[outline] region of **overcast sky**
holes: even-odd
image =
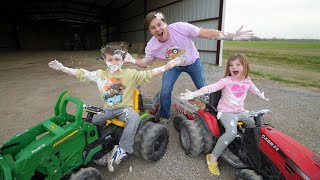
[[[245,29],[251,29],[254,31],[255,35],[261,38],[284,38],[289,39],[293,38],[298,39],[320,39],[320,0],[226,0],[225,19],[225,32],[233,32],[243,24]]]

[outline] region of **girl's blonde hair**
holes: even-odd
[[[231,62],[237,59],[239,59],[240,62],[243,67],[243,75],[246,79],[248,77],[250,70],[249,64],[247,56],[241,53],[237,53],[239,54],[235,54],[231,56],[228,60],[226,68],[224,77],[230,76],[231,75],[230,70],[230,66]]]

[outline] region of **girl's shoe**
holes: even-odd
[[[209,154],[207,154],[206,159],[208,167],[208,169],[210,173],[211,174],[217,176],[221,175],[220,174],[220,172],[218,166],[218,162],[212,162],[211,159],[211,155]]]

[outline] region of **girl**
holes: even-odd
[[[216,83],[204,87],[196,91],[192,92],[188,91],[180,94],[181,99],[191,99],[198,96],[209,93],[215,92],[222,89],[222,94],[217,107],[218,112],[217,117],[222,123],[225,128],[225,132],[219,139],[211,154],[206,155],[206,159],[210,173],[214,175],[220,175],[217,159],[222,153],[227,146],[236,138],[237,132],[237,124],[238,120],[240,120],[249,127],[253,127],[255,124],[254,120],[247,117],[243,114],[247,111],[244,108],[244,101],[246,97],[248,91],[256,95],[260,98],[268,101],[268,99],[264,97],[264,92],[260,93],[259,89],[255,86],[248,76],[249,72],[249,66],[247,58],[244,54],[235,54],[228,59],[226,70],[224,78],[223,78]]]

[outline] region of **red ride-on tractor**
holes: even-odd
[[[247,128],[240,120],[238,123],[238,134],[236,138],[221,155],[222,159],[232,166],[241,169],[238,178],[243,179],[305,179],[320,180],[320,156],[315,153],[291,137],[281,132],[270,125],[262,123],[262,119],[265,113],[269,112],[269,110],[262,110],[257,112],[249,112],[247,116],[253,117],[257,126],[253,128]],[[223,125],[216,118],[217,111],[216,107],[221,96],[221,90],[207,96],[203,96],[189,101],[183,100],[176,96],[174,98],[174,102],[173,107],[180,113],[173,119],[175,128],[179,131],[181,145],[186,154],[192,157],[196,157],[203,153],[211,153],[212,150],[217,140],[224,132]]]

